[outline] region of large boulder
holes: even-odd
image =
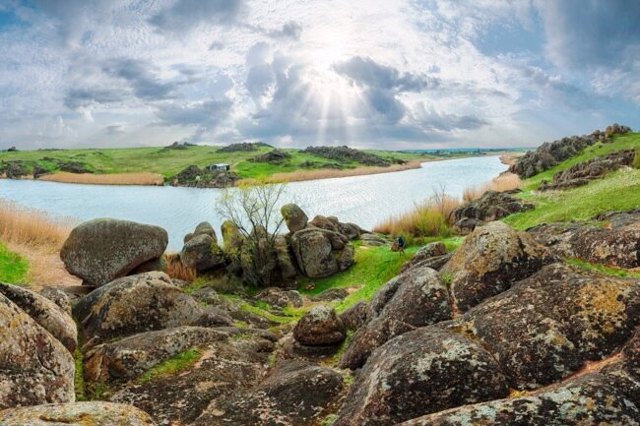
[[[149,381],[131,382],[110,396],[110,401],[131,404],[151,414],[158,424],[191,424],[209,407],[214,407],[218,399],[225,399],[232,395],[255,386],[266,375],[265,364],[274,346],[273,342],[261,338],[239,336],[239,338],[223,342],[216,342],[206,345],[201,349],[199,361],[176,374],[152,377]]]
[[[285,221],[287,227],[290,233],[294,233],[303,229],[307,226],[308,218],[304,211],[296,204],[287,204],[281,207],[281,213]]]
[[[338,317],[334,309],[325,305],[319,305],[313,308],[298,321],[293,331],[293,335],[297,342],[306,346],[326,346],[337,345],[343,342],[346,337],[346,327]]]
[[[171,280],[166,274],[159,272],[151,272],[133,276],[121,278],[93,291],[79,301],[73,311],[75,318],[81,323],[85,342],[96,344],[117,337],[123,337],[142,332],[186,325],[196,324],[205,314],[204,310],[194,299],[187,295],[179,288],[173,285]]]
[[[340,395],[343,387],[343,377],[338,373],[325,367],[310,365],[295,360],[277,367],[259,386],[233,396],[226,400],[213,404],[194,422],[194,426],[225,425],[290,425],[305,426],[317,425],[319,421]]]
[[[112,219],[95,219],[81,224],[72,230],[61,250],[60,256],[67,270],[72,274],[84,279],[87,284],[101,286],[117,278],[124,276],[141,264],[152,259],[160,257],[164,252],[168,243],[168,235],[166,231],[159,227],[129,221]]]
[[[0,283],[0,293],[10,300],[30,316],[41,326],[57,339],[72,353],[75,351],[77,344],[77,328],[73,319],[56,304],[43,296],[29,290],[16,286]]]
[[[110,383],[126,381],[140,376],[148,370],[163,361],[191,348],[201,346],[213,342],[225,340],[230,334],[220,330],[209,328],[185,326],[137,334],[114,342],[99,345],[88,351],[85,355],[84,375],[86,380],[90,382]]]
[[[199,271],[203,271],[214,268],[224,266],[226,262],[226,259],[223,250],[218,246],[214,237],[207,233],[199,233],[190,238],[184,245],[180,254],[180,260],[186,267],[193,268]]]
[[[0,294],[0,409],[20,406],[35,405],[47,403],[70,402],[75,401],[74,382],[74,374],[75,370],[73,357],[61,343],[4,295]]]
[[[528,234],[524,232],[518,232],[502,222],[493,222],[477,229],[465,239],[464,243],[459,247],[449,262],[443,266],[440,272],[450,284],[451,291],[458,309],[465,311],[481,302],[506,290],[515,282],[533,274],[546,264],[552,263],[555,259],[549,250],[539,244]]]
[[[88,425],[105,426],[154,426],[154,422],[148,414],[132,406],[98,401],[83,402],[59,404],[51,404],[9,409],[0,412],[0,424],[10,426],[26,425],[33,426],[84,426]]]
[[[354,249],[348,242],[347,238],[339,233],[323,229],[315,228],[307,228],[293,234],[291,241],[291,247],[296,259],[299,268],[304,275],[313,278],[320,278],[330,276],[338,272],[348,269],[354,262]]]
[[[374,352],[358,375],[333,426],[367,425],[391,425],[426,414],[457,406],[506,397],[509,391],[506,381],[493,357],[481,345],[454,333],[432,326],[410,332],[391,340]]]
[[[341,366],[356,369],[363,365],[372,351],[394,337],[420,327],[451,319],[453,315],[452,307],[446,285],[434,270],[427,268],[414,268],[390,280],[376,295],[370,304],[368,316],[368,322],[355,333],[348,348],[345,352],[340,362]]]
[[[511,388],[523,390],[535,389],[566,378],[582,368],[590,361],[598,361],[616,352],[633,334],[635,329],[640,323],[640,281],[589,274],[561,264],[553,264],[545,267],[534,275],[517,283],[509,290],[473,308],[455,322],[452,328],[467,333],[489,350],[498,362]]]
[[[494,425],[503,426],[520,425],[545,426],[617,425],[640,425],[640,410],[637,404],[631,401],[624,387],[617,384],[614,376],[597,373],[580,377],[560,386],[556,386],[540,393],[524,396],[479,403],[424,416],[404,422],[400,426],[445,426]]]

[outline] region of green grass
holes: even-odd
[[[142,375],[139,380],[141,383],[145,383],[154,380],[155,378],[174,375],[191,367],[201,358],[202,353],[198,348],[193,348],[182,352],[170,358],[155,366]]]
[[[190,165],[203,167],[213,163],[228,163],[243,178],[263,178],[276,173],[306,170],[299,165],[307,160],[322,164],[327,164],[336,162],[311,154],[307,154],[295,149],[284,149],[292,155],[291,159],[280,165],[250,162],[249,159],[273,149],[269,147],[260,147],[257,151],[234,152],[217,152],[218,146],[190,146],[186,149],[176,150],[163,149],[159,147],[111,149],[52,150],[0,152],[0,161],[23,160],[31,172],[35,164],[49,171],[57,171],[57,164],[50,159],[82,162],[93,172],[103,174],[148,172],[161,174],[167,179],[175,175]],[[431,155],[385,151],[384,157],[407,160],[435,158]],[[352,162],[344,165],[351,169],[361,164]]]
[[[598,179],[584,186],[568,190],[542,193],[525,193],[522,197],[536,205],[534,210],[508,216],[504,222],[518,229],[526,229],[539,224],[557,222],[583,221],[588,220],[601,213],[609,211],[625,211],[640,207],[640,169],[622,169],[610,174],[603,179]]]
[[[582,260],[574,258],[566,259],[566,263],[577,267],[583,270],[590,272],[597,272],[605,275],[622,278],[629,278],[640,279],[640,272],[610,267],[600,264],[592,263]]]
[[[28,261],[19,255],[10,251],[0,242],[0,282],[12,284],[27,284],[27,275],[29,267]]]
[[[565,170],[577,164],[618,151],[625,149],[637,149],[640,145],[640,133],[629,133],[625,135],[616,136],[612,142],[606,143],[599,142],[585,149],[582,153],[563,162],[550,169],[536,175],[523,182],[523,190],[534,190],[538,188],[542,180],[552,181],[554,174],[560,171]]]
[[[385,283],[400,273],[402,265],[411,259],[419,248],[418,246],[407,247],[404,255],[397,252],[392,252],[388,246],[372,247],[356,246],[355,265],[345,271],[326,278],[313,280],[307,279],[301,281],[299,289],[302,293],[311,294],[317,294],[330,288],[343,288],[360,287],[341,302],[333,304],[338,312],[343,312],[360,301],[369,301]],[[454,237],[443,240],[449,251],[454,249],[462,243],[463,237]],[[310,283],[314,283],[314,289],[309,291],[304,288]]]
[[[86,401],[86,387],[84,379],[84,372],[83,355],[79,344],[74,353],[75,370],[74,381],[75,389],[76,401]]]

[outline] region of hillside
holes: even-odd
[[[439,156],[413,153],[382,151],[365,153],[361,151],[352,150],[364,156],[342,156],[337,159],[297,149],[281,149],[275,150],[276,155],[270,155],[275,149],[265,144],[235,144],[224,148],[186,144],[175,144],[162,148],[91,149],[75,150],[47,150],[0,152],[0,172],[10,177],[33,176],[40,178],[63,172],[76,176],[78,181],[82,182],[81,175],[127,175],[137,183],[146,183],[150,176],[160,176],[160,182],[172,183],[181,172],[197,167],[200,174],[207,174],[206,168],[213,164],[223,163],[230,164],[233,180],[265,178],[281,173],[284,180],[296,180],[292,173],[317,172],[333,172],[336,176],[358,170],[372,171],[397,170],[401,168],[419,167],[417,162],[438,159]],[[370,158],[380,159],[377,164],[361,160]]]
[[[577,166],[620,151],[640,149],[640,133],[629,133],[615,137],[612,142],[598,142],[572,157],[543,172],[524,180],[522,186],[523,192],[516,196],[534,205],[536,209],[511,215],[504,219],[505,222],[519,229],[526,229],[544,223],[567,221],[589,220],[600,214],[610,211],[623,211],[640,208],[640,170],[636,167],[626,167],[607,173],[601,178],[592,180],[587,184],[573,188],[556,191],[539,191],[544,181],[551,182],[555,175]]]

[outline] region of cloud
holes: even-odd
[[[218,124],[228,117],[232,106],[232,101],[228,99],[222,99],[220,100],[211,100],[199,102],[175,103],[170,103],[158,106],[156,114],[164,126],[194,126],[206,129],[212,129]]]
[[[303,28],[299,22],[293,21],[289,21],[283,25],[281,29],[277,30],[266,31],[266,33],[269,37],[277,39],[282,39],[299,40],[302,34]]]
[[[437,78],[416,75],[409,73],[402,74],[395,68],[378,64],[370,58],[354,57],[346,61],[335,64],[333,67],[337,73],[350,78],[356,83],[379,89],[419,92],[428,88],[433,88],[439,86],[440,82]]]
[[[126,133],[125,128],[125,126],[121,125],[109,125],[104,128],[105,133],[110,136],[121,135]]]
[[[110,75],[120,77],[130,83],[136,97],[148,100],[160,100],[175,97],[175,91],[178,84],[171,82],[162,82],[150,72],[151,65],[145,61],[129,58],[119,58],[108,61],[103,68],[104,72]]]
[[[416,108],[415,119],[425,131],[450,132],[458,130],[474,130],[489,125],[489,121],[477,116],[467,115],[460,115],[438,112],[433,107],[428,108],[422,103]]]
[[[640,3],[633,0],[595,0],[587,1],[579,0],[543,1],[537,0],[536,4],[543,20],[547,39],[546,47],[551,59],[559,65],[572,68],[587,67],[617,67],[622,63],[633,61],[635,56],[629,56],[633,53],[637,54],[640,47]]]
[[[82,107],[86,107],[95,104],[106,104],[122,102],[126,95],[119,91],[115,90],[96,88],[71,88],[66,94],[64,98],[64,104],[67,108],[75,110]]]
[[[177,0],[173,4],[150,17],[147,21],[161,32],[174,32],[181,33],[190,31],[199,25],[203,24],[214,25],[227,25],[235,22],[241,12],[243,5],[243,0]]]

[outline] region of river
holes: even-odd
[[[487,156],[423,163],[422,168],[390,173],[289,183],[287,187],[283,202],[294,202],[301,206],[310,218],[318,214],[337,216],[342,222],[353,222],[369,230],[389,216],[403,213],[430,196],[442,186],[450,196],[460,197],[464,188],[485,183],[506,169],[497,156]],[[68,217],[76,222],[101,217],[111,217],[158,225],[168,230],[170,239],[169,249],[175,251],[181,249],[183,236],[192,230],[200,221],[209,221],[218,231],[223,220],[216,212],[215,205],[222,191],[218,189],[200,189],[176,187],[84,185],[26,180],[0,180],[0,198],[18,203],[23,206],[44,211],[55,217]]]

